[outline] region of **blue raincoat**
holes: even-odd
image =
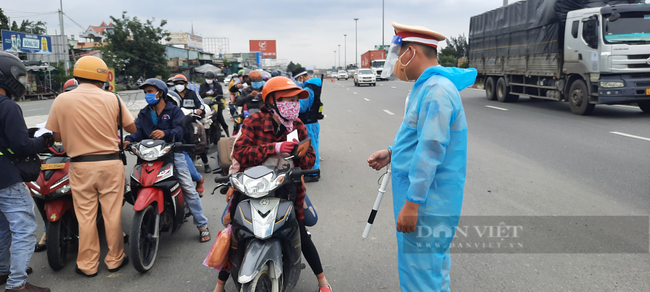
[[[307,130],[308,136],[311,140],[311,144],[315,151],[316,159],[315,163],[312,169],[320,169],[319,142],[320,125],[319,122],[314,122],[316,123],[304,124]],[[321,79],[317,78],[312,78],[304,82],[302,88],[310,93],[309,98],[299,100],[300,106],[300,113],[303,113],[309,110],[312,106],[314,101],[314,97],[315,93],[312,89],[306,86],[308,84],[312,84],[319,87],[322,87],[322,83]]]
[[[476,70],[436,66],[426,69],[415,83],[406,103],[405,117],[390,148],[392,152],[391,166],[392,168],[394,213],[396,222],[401,210],[407,200],[419,204],[416,231],[411,233],[397,232],[399,277],[402,291],[449,291],[449,271],[450,267],[449,248],[457,227],[461,211],[466,173],[467,149],[467,126],[463,107],[459,91],[468,87],[474,83],[477,75]]]

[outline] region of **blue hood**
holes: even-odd
[[[458,91],[460,91],[474,84],[477,76],[477,70],[472,68],[468,69],[464,69],[453,67],[434,66],[426,69],[421,75],[415,83],[414,88],[421,84],[419,83],[425,82],[434,75],[439,75],[445,77],[451,81],[456,87]]]
[[[319,78],[311,78],[303,83],[307,84],[311,84],[315,85],[319,87],[322,87],[322,80]]]

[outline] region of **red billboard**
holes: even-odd
[[[251,40],[249,41],[250,47],[250,52],[262,52],[263,54],[263,58],[275,59],[277,58],[276,45],[276,40]]]

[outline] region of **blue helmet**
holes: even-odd
[[[163,97],[167,96],[168,94],[168,87],[166,83],[159,79],[154,78],[150,78],[145,80],[143,84],[138,87],[142,89],[146,86],[153,86],[157,88],[159,90],[163,92]]]
[[[280,76],[280,74],[277,70],[273,70],[271,74],[272,77]]]

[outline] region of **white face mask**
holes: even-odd
[[[185,89],[185,85],[179,84],[174,86],[176,87],[175,88],[177,92],[181,92]]]
[[[213,83],[213,79],[207,79],[205,80],[207,84],[212,84]]]

